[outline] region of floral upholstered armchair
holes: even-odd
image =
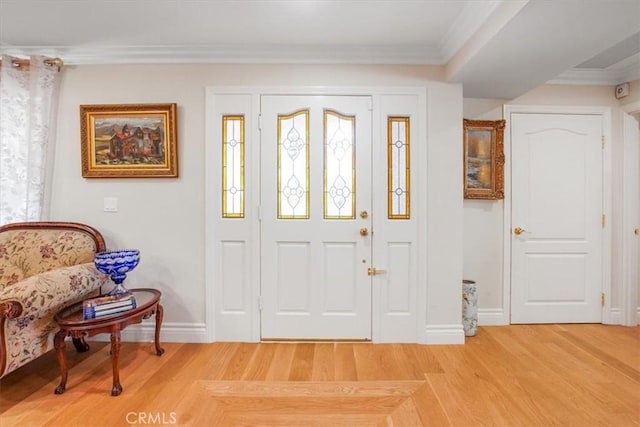
[[[108,276],[98,272],[93,263],[95,253],[106,250],[103,236],[92,227],[83,224],[62,222],[27,222],[0,226],[0,378],[32,360],[53,349],[53,337],[58,330],[53,317],[60,309],[99,293],[101,287],[109,282]]]

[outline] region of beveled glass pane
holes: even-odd
[[[355,219],[355,200],[356,196],[355,181],[355,117],[343,115],[333,111],[325,110],[324,115],[324,219]]]
[[[289,115],[278,115],[278,150],[277,154],[278,166],[277,176],[278,186],[278,219],[309,219],[309,151],[308,147],[309,135],[309,110],[302,110]]]
[[[244,180],[244,116],[223,116],[223,127],[222,184],[222,212],[223,218],[244,218],[244,199],[245,195]]]
[[[410,219],[410,150],[409,117],[388,117],[388,219]]]

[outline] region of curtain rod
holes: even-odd
[[[44,63],[50,66],[54,66],[58,68],[59,72],[64,64],[63,60],[59,58],[53,58],[51,59],[44,59]],[[12,66],[17,68],[28,67],[30,64],[30,60],[26,59],[12,59]],[[2,65],[2,61],[0,59],[0,66]]]

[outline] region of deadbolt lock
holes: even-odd
[[[369,216],[367,211],[365,210],[363,211],[361,211],[360,216],[363,219],[367,219],[368,217]]]

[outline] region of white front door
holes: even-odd
[[[284,96],[270,95],[261,97],[261,178],[260,183],[261,211],[261,339],[371,339],[371,278],[367,273],[372,257],[371,209],[371,155],[372,137],[371,98],[367,96]]]
[[[538,114],[515,114],[511,115],[512,190],[512,238],[511,323],[602,322],[601,297],[603,278],[603,221],[602,115]]]

